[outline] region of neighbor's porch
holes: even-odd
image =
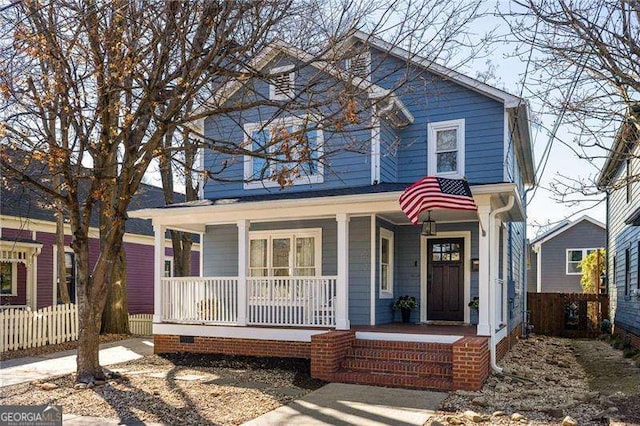
[[[431,321],[427,307],[429,303],[428,238],[420,236],[419,229],[408,224],[397,203],[398,192],[331,197],[331,203],[320,197],[253,202],[234,202],[144,211],[134,216],[153,218],[156,239],[156,276],[154,298],[154,323],[199,326],[222,326],[256,328],[273,327],[306,330],[338,329],[347,330],[361,326],[379,326],[393,321],[390,305],[398,295],[413,294],[420,302],[419,322]],[[503,278],[500,251],[503,246],[500,230],[503,221],[521,220],[518,206],[512,202],[515,191],[513,187],[484,185],[473,189],[479,212],[434,212],[434,217],[441,226],[435,238],[462,238],[467,249],[460,256],[460,265],[464,269],[463,316],[457,324],[477,323],[475,334],[487,336],[491,328],[502,329],[506,321],[506,289]],[[164,234],[167,228],[200,233],[203,242],[202,277],[162,278]],[[261,252],[254,234],[270,234],[265,243],[301,247],[300,252],[292,249],[289,256],[274,256],[275,246]],[[383,230],[391,231],[395,246],[383,260],[382,246]],[[476,294],[480,300],[477,316],[466,305]],[[392,291],[388,287],[383,275],[391,279]],[[462,326],[455,335],[472,330]],[[314,231],[318,238],[308,245]]]

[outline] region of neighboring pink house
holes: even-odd
[[[7,187],[3,183],[0,216],[0,307],[15,306],[35,309],[60,303],[56,262],[55,223],[50,201],[45,200],[38,194],[22,186]],[[153,229],[149,220],[128,219],[124,241],[124,247],[127,257],[128,308],[131,314],[144,313],[153,313],[154,253]],[[144,184],[132,203],[132,209],[165,205],[161,189]],[[65,244],[66,278],[70,291],[71,300],[75,301],[75,267],[74,254],[70,247],[71,240],[70,229],[66,228]],[[167,238],[165,252],[165,276],[173,276],[173,251]],[[99,252],[98,228],[92,228],[92,234],[90,258],[93,265]],[[199,243],[195,243],[192,255],[192,266],[191,275],[200,275]]]

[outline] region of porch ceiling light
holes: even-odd
[[[429,210],[427,220],[423,221],[421,231],[421,235],[426,236],[434,236],[437,234],[436,225],[436,221],[432,220],[430,215],[430,211]]]

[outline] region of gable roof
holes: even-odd
[[[509,111],[509,115],[517,131],[513,133],[521,143],[514,143],[516,157],[522,171],[525,184],[535,185],[535,168],[533,156],[533,148],[529,123],[529,106],[527,101],[521,98],[460,73],[450,68],[440,65],[429,59],[412,53],[405,49],[387,42],[379,38],[358,30],[353,33],[350,39],[346,40],[345,45],[358,41],[368,44],[393,56],[424,69],[462,86],[503,103],[505,109]]]
[[[604,189],[610,184],[612,179],[614,178],[623,162],[627,159],[628,153],[632,150],[634,146],[640,142],[640,135],[633,131],[633,126],[626,120],[620,127],[617,133],[612,147],[603,167],[600,175],[597,181],[597,188]],[[640,119],[640,103],[630,106],[627,116],[633,115]]]
[[[378,101],[384,100],[388,102],[387,106],[396,106],[410,124],[415,118],[402,102],[393,92],[367,80],[356,76],[350,76],[343,70],[338,69],[328,61],[314,56],[281,40],[274,40],[255,56],[250,61],[246,68],[260,71],[281,53],[297,59],[320,70],[334,77],[344,81],[369,93],[369,98]],[[204,105],[197,109],[196,113],[206,111],[206,104],[212,102],[216,105],[222,105],[244,86],[244,79],[233,79],[222,86]]]
[[[587,221],[595,225],[600,227],[604,230],[606,229],[606,225],[603,223],[589,216],[585,215],[571,222],[565,220],[555,227],[539,236],[534,239],[530,245],[539,246],[565,232],[576,225],[585,221]]]

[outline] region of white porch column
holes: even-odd
[[[34,254],[32,268],[32,274],[33,280],[32,278],[33,292],[31,298],[31,306],[32,310],[37,310],[37,303],[38,281],[38,257],[42,249],[37,249]]]
[[[162,311],[162,278],[164,274],[164,256],[165,258],[164,247],[165,234],[166,226],[154,224],[153,228],[154,230],[154,308],[153,323],[161,323],[163,314]]]
[[[500,234],[501,222],[499,218],[494,218],[493,223],[489,224],[490,232],[490,245],[491,249],[490,254],[489,285],[490,315],[493,315],[492,325],[497,329],[501,323],[501,312],[502,306],[498,306],[498,291],[502,291],[502,289],[497,289],[497,281],[499,277],[499,272],[501,268],[500,261]]]
[[[247,276],[249,257],[249,230],[250,222],[247,220],[237,220],[238,234],[238,280],[237,299],[238,303],[237,312],[237,325],[243,326],[247,326]]]
[[[32,252],[28,252],[27,258],[24,263],[26,271],[26,279],[25,288],[26,292],[25,297],[25,304],[33,309],[34,309],[33,302],[34,279],[33,270],[33,266],[34,256]]]
[[[336,316],[336,329],[341,330],[347,330],[350,328],[349,317],[349,311],[348,307],[349,303],[348,285],[349,281],[349,218],[348,214],[340,213],[336,215],[337,227],[337,283],[335,312]]]
[[[493,225],[489,223],[491,207],[489,203],[482,205],[478,203],[478,214],[480,222],[479,227],[479,269],[478,273],[479,279],[479,301],[477,334],[483,336],[490,336],[490,277],[489,273],[490,267],[490,252],[491,248],[490,241],[490,235]],[[485,231],[483,234],[483,226]]]

